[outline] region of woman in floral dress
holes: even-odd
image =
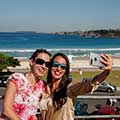
[[[42,76],[47,72],[49,65],[50,60],[50,56],[51,56],[49,52],[43,49],[37,49],[33,54],[29,60],[30,68],[31,68],[30,71],[24,74],[22,73],[15,73],[9,76],[8,80],[8,84],[5,96],[4,103],[4,114],[8,119],[13,120],[35,120],[38,106],[38,102],[40,101],[41,95],[45,88],[44,83],[41,79]]]

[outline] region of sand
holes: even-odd
[[[76,68],[89,69],[97,69],[97,67],[90,65],[90,62],[88,57],[82,57],[80,58],[73,58],[72,62],[71,63],[71,68],[76,69],[74,68],[78,69]],[[120,69],[120,57],[113,57],[113,69]]]
[[[78,70],[80,68],[86,70],[90,70],[99,69],[97,67],[89,65],[89,58],[87,57],[78,57],[80,58],[76,57],[73,57],[70,61],[71,70]],[[29,68],[29,63],[28,59],[19,59],[20,63],[20,66],[16,66],[15,68],[10,67],[8,68],[12,71],[17,71],[17,70],[22,72],[25,71],[29,70],[30,66]],[[113,57],[113,69],[119,69],[120,71],[120,57]]]

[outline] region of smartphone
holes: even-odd
[[[100,54],[95,53],[91,52],[90,55],[90,65],[96,66],[99,67],[104,67],[104,64],[101,63],[102,57],[101,58]]]

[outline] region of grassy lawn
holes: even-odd
[[[91,78],[100,73],[102,71],[83,71],[83,73],[80,77],[79,71],[77,72],[78,71],[74,72],[71,72],[72,77],[73,79],[73,83],[80,81],[84,78]],[[113,70],[115,71],[111,71],[111,72],[105,81],[106,81],[117,86],[118,87],[120,87],[120,70]]]

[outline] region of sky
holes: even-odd
[[[28,31],[45,32],[49,33],[53,32],[74,31],[94,30],[99,29],[120,29],[120,0],[0,0],[0,32],[5,32],[24,31]]]

